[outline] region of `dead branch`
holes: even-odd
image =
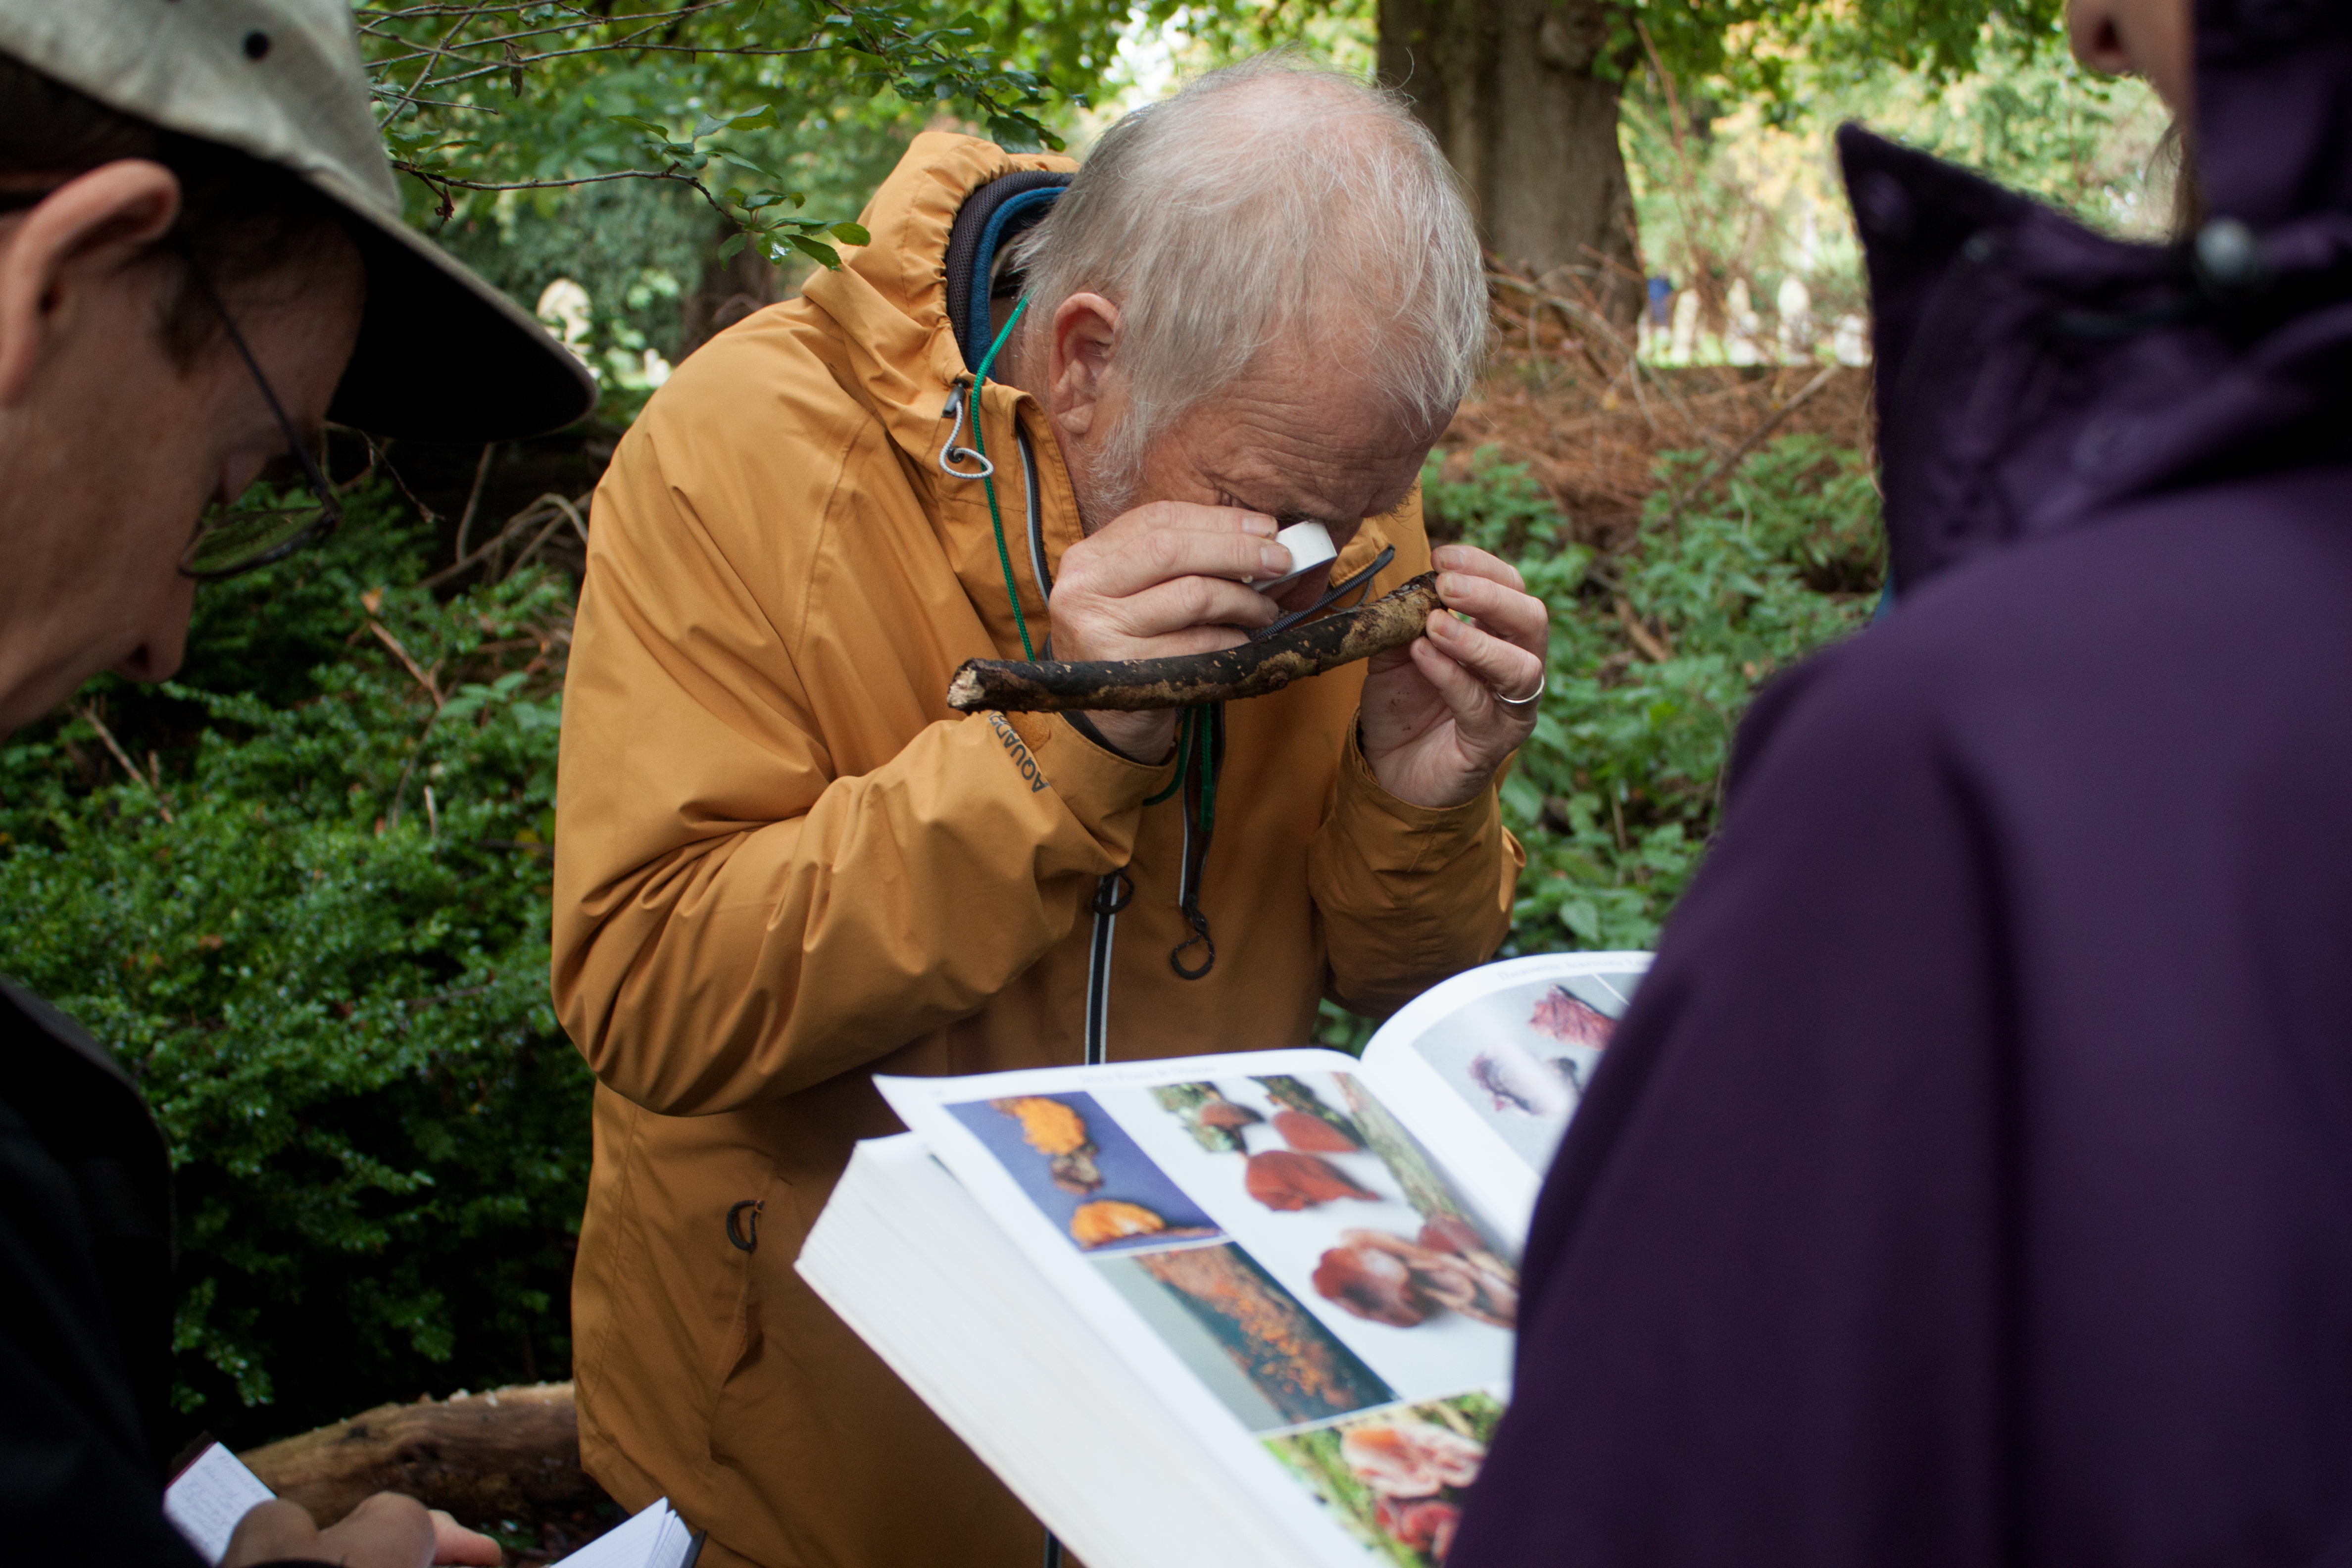
[[[1712,469],[1698,484],[1677,497],[1672,510],[1672,518],[1679,518],[1687,507],[1724,479],[1779,428],[1798,409],[1838,374],[1843,366],[1832,364],[1822,369],[1790,400],[1780,405]]]
[[[557,522],[568,516],[584,541],[587,528],[580,519],[577,503],[551,492],[543,494],[506,523],[494,537],[423,580],[419,586],[432,588],[499,552],[508,541],[527,530],[548,522],[543,508],[551,506],[557,510]]]
[[[1672,385],[1651,366],[1641,362],[1638,352],[1605,316],[1588,305],[1557,295],[1499,268],[1489,267],[1488,281],[1528,297],[1536,304],[1549,306],[1588,332],[1598,332],[1623,354],[1635,374],[1646,377],[1675,410],[1695,436],[1719,453],[1723,449],[1709,426],[1698,420]]]
[[[166,824],[173,824],[174,820],[161,794],[160,784],[142,774],[100,718],[94,704],[81,703],[71,706],[71,711],[92,727],[107,750],[122,768],[131,782],[150,795]]]
[[[1643,656],[1654,663],[1664,664],[1673,657],[1671,649],[1660,636],[1652,632],[1636,615],[1628,599],[1621,595],[1615,599],[1614,613],[1627,632],[1629,638]]]
[[[419,666],[393,633],[379,621],[371,618],[368,624],[369,630],[391,650],[433,701],[436,712],[445,705],[446,700],[430,673]]]
[[[342,1518],[358,1502],[380,1490],[397,1490],[468,1519],[512,1517],[527,1510],[581,1506],[602,1495],[581,1470],[572,1384],[565,1383],[505,1388],[477,1395],[377,1407],[344,1421],[243,1453],[241,1460],[280,1496],[303,1505],[322,1528]]]
[[[1216,652],[1154,659],[1075,662],[969,660],[958,670],[948,691],[948,704],[957,711],[1147,710],[1170,709],[1271,694],[1297,680],[1409,643],[1421,636],[1431,615],[1442,607],[1433,574],[1423,574],[1371,604],[1301,625],[1280,634]]]
[[[496,448],[495,442],[484,446],[457,528],[455,543],[455,553],[461,558],[466,554],[468,538],[483,491],[488,474]]]
[[[587,539],[587,527],[572,503],[559,496],[551,493],[541,498],[542,502],[552,506],[558,512],[503,571],[501,578],[509,577],[520,571],[566,520],[570,521],[584,545]]]

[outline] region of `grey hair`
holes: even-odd
[[[1120,311],[1112,363],[1126,380],[1127,415],[1108,436],[1090,478],[1106,501],[1130,500],[1146,448],[1189,411],[1242,378],[1272,344],[1303,341],[1373,389],[1400,423],[1437,435],[1472,385],[1484,357],[1489,312],[1481,247],[1457,180],[1433,140],[1398,95],[1281,54],[1261,57],[1200,77],[1168,100],[1130,112],[1108,130],[1015,258],[1027,273],[1025,332],[1043,334],[1060,303],[1079,291],[1101,294]]]

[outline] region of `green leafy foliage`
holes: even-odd
[[[1760,682],[1865,622],[1874,604],[1880,550],[1875,491],[1860,461],[1810,437],[1787,437],[1751,458],[1716,494],[1689,500],[1677,516],[1675,499],[1714,466],[1707,454],[1667,454],[1639,539],[1628,552],[1604,562],[1580,547],[1553,549],[1540,512],[1549,502],[1526,469],[1482,456],[1468,481],[1448,484],[1435,465],[1423,481],[1433,525],[1509,555],[1552,611],[1552,644],[1538,729],[1502,789],[1507,820],[1529,854],[1516,910],[1512,952],[1647,946],[1697,865],[1718,813],[1721,773],[1736,726]]]
[[[0,749],[0,902],[12,911],[0,963],[75,1016],[111,1047],[150,1099],[173,1152],[183,1248],[174,1398],[190,1423],[237,1442],[314,1426],[378,1401],[562,1370],[569,1359],[564,1291],[587,1164],[587,1075],[551,1017],[547,991],[550,840],[562,653],[569,628],[571,584],[531,571],[441,603],[421,587],[408,540],[380,492],[353,500],[354,520],[330,546],[201,594],[189,668],[179,681],[144,693],[101,679],[70,710]],[[99,725],[143,774],[135,784],[110,753]]]
[[[1612,31],[1604,58],[1628,69],[1654,64],[1689,83],[1711,82],[1733,96],[1789,100],[1797,87],[1789,71],[1792,56],[1804,54],[1948,80],[1969,75],[1991,58],[2054,34],[2060,26],[2064,0],[1869,0],[1857,5],[1838,0],[1607,0]]]
[[[739,254],[780,264],[784,284],[803,269],[840,265],[840,246],[868,243],[854,215],[914,133],[941,119],[1020,150],[1061,145],[1057,132],[1084,97],[1115,47],[1123,10],[1088,22],[1076,13],[1052,31],[1070,66],[1058,92],[1041,71],[1045,35],[1024,22],[1017,1],[978,12],[943,0],[891,0],[845,6],[819,0],[611,0],[590,6],[535,0],[352,0],[383,138],[403,183],[410,220],[530,307],[558,277],[589,291],[588,322],[566,332],[601,378],[604,420],[625,426],[666,369],[708,333],[709,310],[687,321],[684,304],[708,290],[716,305],[743,291],[748,274],[724,271]]]
[[[1504,462],[1492,448],[1475,453],[1467,475],[1448,479],[1444,453],[1433,453],[1423,474],[1423,504],[1433,536],[1460,539],[1510,559],[1552,614],[1546,687],[1535,731],[1501,787],[1505,820],[1528,853],[1505,957],[1546,951],[1646,949],[1697,868],[1719,816],[1721,777],[1735,729],[1763,681],[1864,625],[1874,609],[1883,570],[1878,498],[1863,458],[1810,436],[1786,436],[1755,454],[1714,493],[1689,494],[1716,464],[1710,453],[1666,453],[1640,535],[1630,549],[1608,558],[1560,539],[1559,509],[1525,465]],[[1318,1039],[1360,1052],[1375,1024],[1326,1002]]]
[[[692,187],[751,238],[778,247],[839,220],[783,218],[774,208],[797,205],[790,181],[730,139],[887,92],[905,104],[950,110],[1010,147],[1061,144],[1045,119],[1053,99],[1044,77],[988,47],[995,30],[982,15],[923,0],[885,0],[843,7],[811,0],[622,0],[591,8],[531,0],[488,0],[464,7],[402,0],[355,0],[354,7],[393,160],[446,220],[474,193],[565,188],[587,181],[641,177]]]
[[[1869,474],[1855,456],[1805,436],[1785,437],[1750,458],[1716,495],[1691,500],[1677,517],[1675,496],[1713,466],[1706,454],[1667,454],[1637,543],[1606,563],[1576,552],[1523,557],[1520,569],[1554,610],[1546,694],[1535,733],[1503,790],[1506,818],[1529,853],[1515,913],[1514,951],[1647,947],[1694,871],[1718,816],[1722,772],[1735,730],[1756,689],[1769,677],[1865,623],[1874,607],[1881,568],[1877,500]],[[1524,491],[1528,480],[1495,468],[1492,488]]]

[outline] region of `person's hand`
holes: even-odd
[[[387,1491],[366,1499],[336,1525],[321,1531],[300,1505],[281,1500],[256,1506],[237,1523],[219,1568],[236,1568],[289,1559],[340,1563],[346,1568],[430,1568],[433,1564],[496,1568],[503,1562],[502,1549],[493,1539],[461,1527],[446,1511],[428,1510],[416,1500]]]
[[[1535,727],[1536,705],[1514,706],[1501,700],[1529,698],[1541,688],[1549,635],[1549,613],[1543,602],[1523,592],[1523,580],[1512,566],[1473,546],[1450,545],[1434,552],[1439,594],[1448,608],[1473,617],[1467,624],[1443,611],[1431,616],[1423,637],[1370,660],[1361,701],[1360,740],[1366,761],[1382,787],[1400,800],[1427,807],[1454,806],[1474,798]]]
[[[1131,510],[1066,552],[1050,601],[1055,658],[1070,660],[1154,658],[1214,651],[1236,646],[1282,613],[1273,600],[1244,584],[1248,578],[1263,581],[1289,572],[1289,553],[1273,541],[1278,528],[1273,518],[1238,509],[1162,501]],[[1108,744],[1138,760],[1155,763],[1171,748],[1177,721],[1176,711],[1126,712],[1097,710],[1087,715]]]

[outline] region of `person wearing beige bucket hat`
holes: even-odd
[[[528,315],[404,225],[345,0],[0,0],[0,736],[43,714],[100,668],[160,680],[178,668],[195,584],[277,560],[334,527],[341,511],[314,446],[327,420],[389,436],[488,441],[538,433],[584,416],[595,392],[585,369]],[[107,1050],[39,999],[0,980],[0,1555],[12,1561],[186,1566],[202,1562],[163,1514],[158,1444],[170,1378],[172,1204],[167,1151],[142,1098]],[[229,1568],[298,1560],[383,1568],[499,1562],[499,1546],[406,1499],[382,1495],[323,1532],[293,1504],[269,1503],[247,1514],[221,1561]]]

